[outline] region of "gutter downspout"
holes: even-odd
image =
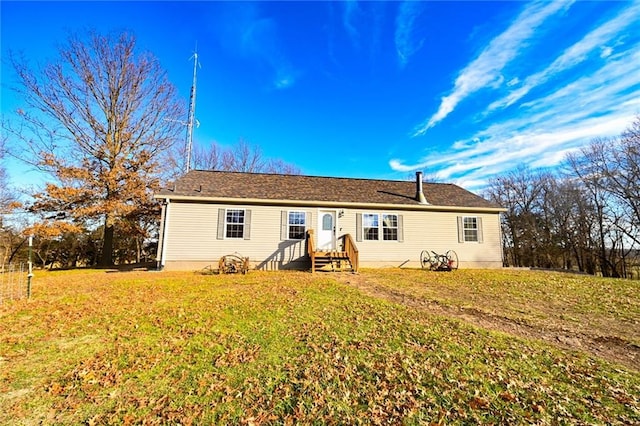
[[[165,267],[166,249],[166,237],[168,225],[169,209],[169,205],[170,201],[167,197],[162,205],[160,226],[159,243],[158,251],[156,261],[157,259],[157,269],[161,270]]]

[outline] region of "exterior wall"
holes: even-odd
[[[164,232],[165,260],[164,266],[168,269],[201,269],[208,266],[217,268],[218,261],[222,256],[236,253],[249,258],[253,268],[264,269],[305,269],[309,263],[306,254],[306,242],[302,240],[289,240],[281,241],[281,210],[307,210],[303,208],[283,208],[271,206],[225,205],[201,203],[193,203],[171,202],[166,208],[166,228]],[[226,238],[218,239],[218,210],[227,208],[251,210],[250,239]]]
[[[202,203],[172,202],[166,206],[162,247],[164,260],[163,265],[166,269],[198,270],[207,267],[217,268],[218,259],[224,255],[236,253],[249,257],[252,268],[271,270],[278,269],[309,269],[310,265],[305,240],[281,240],[281,211],[307,211],[307,226],[316,230],[319,207],[256,206],[252,205],[225,205]],[[431,250],[442,253],[452,249],[458,253],[460,268],[501,268],[502,260],[499,215],[495,213],[484,213],[480,214],[448,212],[424,211],[353,209],[328,209],[338,211],[336,229],[338,238],[348,233],[356,240],[356,214],[361,213],[389,213],[402,215],[402,241],[356,241],[360,258],[360,267],[420,267],[420,254],[422,250]],[[244,208],[251,211],[250,239],[218,239],[218,211],[226,208]],[[482,243],[458,242],[458,216],[474,216],[482,219]]]
[[[356,224],[355,217],[356,213],[389,213],[402,215],[403,227],[403,241],[356,241],[360,256],[360,267],[420,267],[420,255],[423,250],[433,251],[442,254],[449,250],[453,250],[459,255],[459,268],[502,268],[502,249],[499,219],[499,214],[486,213],[480,214],[451,212],[384,210],[380,211],[372,210],[345,210],[344,218],[339,225],[342,229],[342,233],[350,233],[352,237],[356,235]],[[458,216],[471,216],[481,218],[482,222],[482,242],[459,242],[458,235]]]

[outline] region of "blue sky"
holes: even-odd
[[[157,56],[187,105],[191,83],[193,62],[188,61],[197,46],[201,66],[198,70],[195,143],[205,146],[214,141],[226,147],[242,138],[261,149],[265,157],[282,159],[310,175],[393,179],[405,179],[417,171],[479,191],[489,179],[522,164],[532,167],[556,167],[565,155],[596,138],[620,135],[640,112],[640,2],[591,1],[495,2],[420,1],[368,2],[150,2],[4,2],[0,3],[2,57],[10,50],[23,51],[35,65],[55,56],[56,45],[66,40],[66,32],[92,28],[101,32],[127,30],[136,35],[139,47]],[[2,61],[2,113],[9,115],[21,104],[6,87],[14,81],[13,71]],[[13,164],[8,171],[15,176],[26,176]]]

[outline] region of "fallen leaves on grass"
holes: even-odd
[[[38,375],[28,376],[24,383],[38,384],[30,396],[0,400],[2,423],[175,424],[420,424],[609,423],[632,424],[640,422],[640,376],[596,360],[511,336],[495,334],[418,310],[376,300],[324,276],[296,273],[256,273],[243,276],[201,276],[185,274],[138,274],[109,277],[97,274],[79,276],[92,279],[91,286],[69,280],[52,285],[50,299],[20,308],[33,318],[18,339],[16,332],[0,335],[1,342],[13,342],[0,355],[9,361],[0,379],[3,389],[8,389],[37,362],[43,366]],[[63,354],[57,342],[74,337],[85,345],[65,345]],[[19,312],[4,318],[9,325],[21,323]],[[73,286],[74,297],[64,294],[65,286]],[[49,308],[58,314],[47,318]],[[26,357],[13,356],[20,350]]]

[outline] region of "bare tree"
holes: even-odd
[[[543,251],[547,257],[548,267],[568,269],[577,269],[582,272],[595,273],[594,249],[595,245],[593,239],[595,224],[592,204],[582,186],[569,176],[557,176],[549,178],[542,194],[542,204],[544,213],[544,227],[547,233],[546,246]]]
[[[217,143],[212,143],[208,149],[196,144],[193,149],[192,160],[195,169],[208,170],[224,170],[224,151]]]
[[[578,178],[589,197],[593,209],[599,266],[603,276],[621,276],[621,260],[618,254],[622,243],[619,231],[624,215],[612,191],[610,176],[612,172],[610,162],[616,148],[612,140],[599,138],[594,140],[587,146],[582,149],[579,154],[572,154],[567,157],[567,161],[574,176]]]
[[[609,161],[602,164],[603,172],[607,179],[608,189],[623,207],[625,219],[622,223],[621,229],[635,244],[640,245],[640,116],[638,116],[630,127],[613,143],[608,152]]]
[[[491,180],[485,194],[487,198],[506,208],[507,212],[503,214],[503,235],[505,246],[506,264],[514,266],[537,266],[536,261],[541,234],[539,225],[541,212],[540,197],[548,178],[545,174],[533,172],[525,167],[519,167],[506,175]]]
[[[503,243],[506,265],[575,269],[593,274],[600,272],[603,276],[617,277],[628,276],[627,268],[633,261],[628,256],[637,256],[640,238],[640,118],[636,118],[632,126],[618,138],[596,139],[579,151],[566,157],[564,173],[556,175],[520,168],[492,180],[485,194],[487,198],[505,207],[507,211],[502,215]]]
[[[426,183],[446,183],[444,179],[436,173],[430,172],[432,173],[426,172],[428,173],[423,173],[422,181]],[[410,181],[415,181],[416,177],[416,173],[409,173],[405,178],[405,180]]]
[[[4,143],[4,136],[0,141],[0,228],[2,228],[3,222],[3,216],[11,212],[13,208],[16,198],[8,183],[6,171],[2,164],[5,156]]]
[[[12,228],[14,227],[7,225],[6,216],[12,213],[19,205],[15,192],[11,188],[8,181],[5,168],[3,166],[3,162],[6,154],[5,145],[7,137],[3,131],[0,141],[0,248],[1,252],[0,257],[0,266],[3,267],[8,262],[17,246],[20,235]]]
[[[599,138],[594,140],[577,154],[568,157],[568,161],[574,174],[579,178],[589,193],[594,207],[597,227],[599,260],[601,272],[604,276],[626,276],[627,256],[640,246],[640,177],[640,117],[636,117],[632,125],[617,138]]]
[[[64,229],[69,230],[69,225],[76,225],[76,230],[101,224],[103,229],[101,265],[111,265],[115,229],[129,226],[143,214],[156,215],[157,207],[151,196],[158,187],[173,145],[183,128],[177,121],[183,114],[183,108],[157,59],[150,54],[138,54],[135,37],[126,33],[107,36],[91,33],[84,39],[75,35],[70,36],[66,45],[59,48],[58,58],[43,67],[33,70],[23,57],[12,55],[11,60],[20,83],[16,89],[24,98],[25,106],[18,111],[21,120],[9,130],[21,140],[28,151],[22,153],[22,158],[50,175],[52,179],[41,192],[35,194],[35,201],[31,206],[31,211],[48,213],[48,220],[40,225],[56,227],[65,222]]]
[[[228,171],[262,173],[287,174],[300,174],[300,170],[295,166],[278,159],[271,159],[265,158],[260,148],[249,144],[246,140],[240,139],[237,144],[230,148],[225,149],[213,142],[208,149],[200,147],[195,147],[193,158],[195,169]]]

